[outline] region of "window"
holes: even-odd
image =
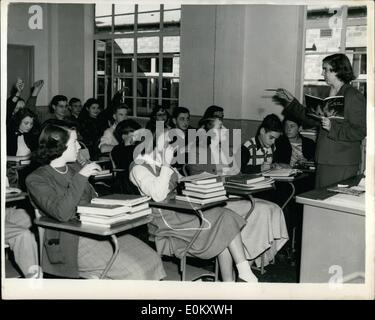
[[[353,6],[307,6],[305,48],[304,77],[304,93],[325,97],[329,95],[329,88],[326,84],[321,74],[323,58],[334,53],[345,53],[351,61],[356,78],[351,84],[366,96],[367,91],[366,82],[367,76],[366,72],[367,26],[367,10],[366,6],[351,5]]]
[[[133,116],[148,116],[155,105],[163,105],[168,108],[172,108],[178,105],[179,93],[180,32],[181,5],[142,5],[96,4],[95,9],[95,94],[105,109],[108,106],[114,94],[122,89],[122,101],[131,107]]]

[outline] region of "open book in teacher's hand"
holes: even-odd
[[[323,117],[340,119],[344,119],[344,96],[334,96],[328,97],[324,99],[311,95],[305,94],[306,114],[307,115],[316,119],[321,120]]]

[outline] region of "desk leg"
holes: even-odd
[[[284,209],[290,201],[291,201],[295,194],[295,187],[293,183],[292,182],[288,182],[289,186],[290,185],[292,190],[290,196],[288,198],[281,207],[281,209]]]
[[[106,267],[100,277],[100,279],[104,279],[107,274],[109,270],[112,266],[119,252],[119,248],[118,241],[116,235],[111,235],[111,239],[114,245],[114,251],[112,256]]]

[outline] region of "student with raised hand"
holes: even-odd
[[[118,145],[121,140],[119,141],[115,138],[114,132],[118,124],[122,121],[126,119],[127,119],[128,113],[128,108],[125,104],[121,104],[116,107],[113,108],[113,117],[114,121],[112,125],[104,131],[103,135],[100,139],[99,146],[98,146],[101,152],[102,153],[106,153],[111,152],[114,146]]]
[[[281,120],[274,114],[270,114],[265,117],[262,122],[257,131],[256,136],[246,141],[241,147],[241,173],[256,173],[268,170],[273,167],[273,155],[275,151],[275,142],[280,136],[283,130]]]
[[[11,97],[7,101],[7,124],[9,124],[14,115],[21,109],[25,107],[36,113],[36,104],[37,98],[44,84],[44,80],[39,80],[34,83],[31,94],[26,102],[21,97],[22,92],[24,88],[24,83],[22,79],[18,78],[16,83],[12,91]]]
[[[330,87],[330,91],[329,96],[344,96],[344,119],[336,119],[324,117],[321,121],[317,121],[306,116],[305,109],[290,92],[285,89],[278,89],[276,92],[276,98],[282,101],[284,106],[284,112],[286,116],[290,115],[298,119],[303,123],[317,127],[318,131],[315,160],[317,165],[316,170],[315,188],[321,188],[336,183],[356,175],[358,171],[361,160],[361,142],[366,136],[366,99],[360,92],[351,86],[350,82],[355,78],[353,72],[350,62],[347,56],[343,54],[333,54],[323,59],[322,70],[322,74],[326,82]]]
[[[202,229],[188,253],[196,258],[209,259],[217,256],[223,281],[234,281],[233,274],[233,262],[235,263],[239,276],[239,281],[252,282],[257,282],[257,278],[253,274],[244,252],[240,230],[246,223],[244,219],[232,211],[222,207],[216,207],[204,211],[205,222]],[[150,195],[155,202],[173,198],[180,174],[170,166],[174,153],[174,149],[167,139],[165,143],[154,143],[154,148],[146,148],[144,154],[139,154],[131,166],[130,173],[130,179],[137,187],[142,195]],[[153,219],[149,224],[149,233],[155,237],[156,247],[160,254],[181,256],[187,245],[191,241],[200,225],[198,217],[184,213],[153,208]]]
[[[59,221],[66,222],[77,218],[77,206],[89,203],[93,197],[97,196],[87,179],[101,170],[100,166],[94,162],[81,166],[76,161],[79,147],[76,130],[54,125],[48,125],[42,130],[39,140],[39,146],[34,158],[42,165],[27,177],[26,184],[31,199],[33,203],[43,216],[48,216]],[[44,272],[63,277],[74,278],[97,278],[101,275],[113,253],[112,244],[107,240],[99,240],[93,237],[81,235],[67,231],[58,231],[46,228],[43,240],[44,246],[42,264]],[[107,277],[111,279],[152,280],[159,280],[165,277],[165,272],[160,258],[157,253],[141,241],[130,235],[125,234],[118,237],[120,251],[112,266],[108,272]]]

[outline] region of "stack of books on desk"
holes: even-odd
[[[261,173],[257,174],[241,174],[229,177],[226,178],[225,188],[229,191],[234,190],[247,191],[263,189],[271,188],[274,181],[272,178],[268,178],[264,177]]]
[[[150,197],[133,196],[117,194],[112,195],[99,198],[93,198],[90,204],[81,205],[77,207],[77,212],[79,213],[79,217],[82,224],[92,225],[102,227],[112,227],[115,225],[147,215],[151,213],[151,208],[149,208],[149,203]]]
[[[220,201],[227,200],[226,192],[224,186],[223,181],[216,175],[210,174],[205,172],[204,173],[183,178],[182,180],[184,189],[182,191],[182,195],[176,195],[176,200],[186,201],[203,205],[204,204]]]

